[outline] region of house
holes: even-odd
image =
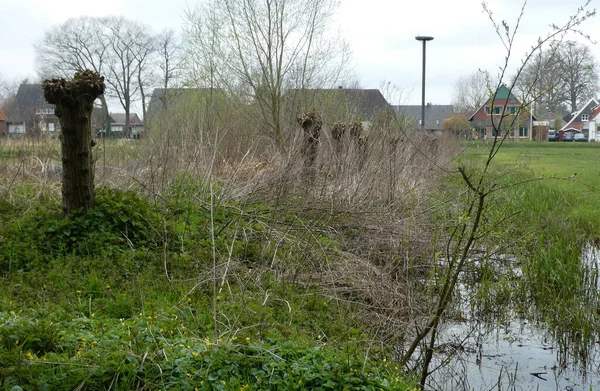
[[[109,113],[109,120],[111,124],[111,131],[113,136],[120,137],[124,137],[139,138],[144,130],[144,124],[137,114],[138,113],[129,113],[129,127],[130,132],[127,131],[126,126],[127,126],[126,121],[127,117],[126,113]]]
[[[390,105],[378,89],[345,89],[340,87],[335,89],[291,89],[286,91],[284,95],[284,102],[287,119],[294,122],[299,114],[315,109],[326,122],[344,121],[349,122],[356,120],[361,121],[366,124],[377,119],[379,115],[389,112],[392,109]]]
[[[600,110],[598,110],[600,105],[599,101],[594,98],[592,98],[578,111],[563,118],[565,122],[564,126],[559,130],[564,131],[568,129],[575,131],[582,132],[587,135],[589,140],[595,139],[597,138],[596,133],[596,119]]]
[[[41,84],[21,84],[15,97],[15,106],[8,115],[6,122],[8,126],[8,134],[28,134],[38,136],[45,133],[52,133],[60,131],[60,123],[58,118],[54,114],[55,106],[46,102]]]
[[[440,133],[443,131],[443,122],[454,114],[454,105],[434,105],[428,102],[425,107],[425,123],[424,130]],[[420,128],[421,126],[422,105],[397,105],[392,107],[395,110],[396,114],[402,117],[415,127]]]
[[[587,137],[589,141],[599,141],[600,135],[600,130],[599,132],[600,124],[600,106],[597,106],[592,112],[591,116],[589,117],[588,132]]]
[[[502,132],[508,132],[509,136],[515,140],[524,139],[531,140],[532,135],[530,131],[533,125],[532,121],[537,121],[537,119],[514,95],[505,85],[501,85],[496,92],[493,98],[489,98],[469,119],[470,123],[480,138],[491,139],[500,135],[499,130],[495,129],[502,118]]]
[[[4,135],[8,133],[7,117],[4,112],[0,109],[0,135]]]

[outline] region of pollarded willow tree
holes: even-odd
[[[202,5],[187,13],[184,31],[187,49],[187,56],[194,82],[203,86],[226,88],[250,110],[257,109],[260,116],[261,131],[274,141],[279,150],[284,150],[286,137],[283,127],[284,94],[286,89],[297,89],[335,86],[347,68],[348,55],[347,44],[331,33],[331,21],[338,4],[337,0],[208,0]]]
[[[90,70],[85,70],[81,72],[76,72],[72,80],[58,79],[50,79],[43,82],[44,97],[50,103],[55,105],[55,115],[59,118],[61,126],[62,176],[63,213],[66,215],[72,212],[79,211],[83,214],[94,207],[94,169],[92,151],[91,118],[94,100],[105,91],[104,77],[97,73]]]

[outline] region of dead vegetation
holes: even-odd
[[[140,140],[99,140],[94,148],[97,186],[138,190],[161,203],[181,178],[218,186],[219,196],[242,203],[263,203],[278,209],[285,218],[294,220],[289,232],[266,230],[276,244],[279,240],[302,240],[303,235],[326,231],[334,242],[311,249],[298,245],[298,250],[318,252],[321,262],[290,267],[273,262],[252,270],[253,275],[272,271],[283,280],[316,286],[321,294],[336,300],[355,303],[375,344],[388,347],[399,344],[406,334],[414,331],[414,320],[421,316],[429,299],[422,284],[438,244],[441,229],[428,212],[442,170],[456,154],[457,148],[453,141],[404,128],[392,116],[369,124],[313,123],[323,127],[316,138],[309,133],[310,164],[313,174],[308,178],[304,175],[307,149],[306,133],[293,123],[288,130],[288,149],[281,153],[267,140],[252,131],[252,125],[230,109],[218,115],[172,109],[174,111],[152,124],[148,133]],[[15,189],[26,184],[37,194],[60,196],[59,149],[57,139],[4,139],[0,140],[2,151],[0,193],[13,197],[20,197]],[[235,275],[243,265],[234,260],[228,265],[219,265],[220,281]],[[186,194],[195,202],[207,194]]]

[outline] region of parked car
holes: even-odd
[[[547,141],[558,141],[558,132],[557,134],[556,130],[549,130],[548,133],[547,137]]]
[[[565,142],[572,142],[574,139],[574,132],[566,132],[563,134],[563,138],[562,141]]]
[[[575,133],[573,139],[573,141],[578,142],[586,142],[588,141],[586,137],[583,133]]]

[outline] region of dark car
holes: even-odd
[[[575,133],[573,132],[566,132],[563,134],[563,138],[562,141],[565,142],[573,142]]]
[[[574,136],[573,141],[578,142],[586,142],[588,141],[586,137],[583,133],[575,133]]]
[[[547,141],[558,141],[558,132],[557,134],[556,130],[549,130],[548,133],[547,137]]]

